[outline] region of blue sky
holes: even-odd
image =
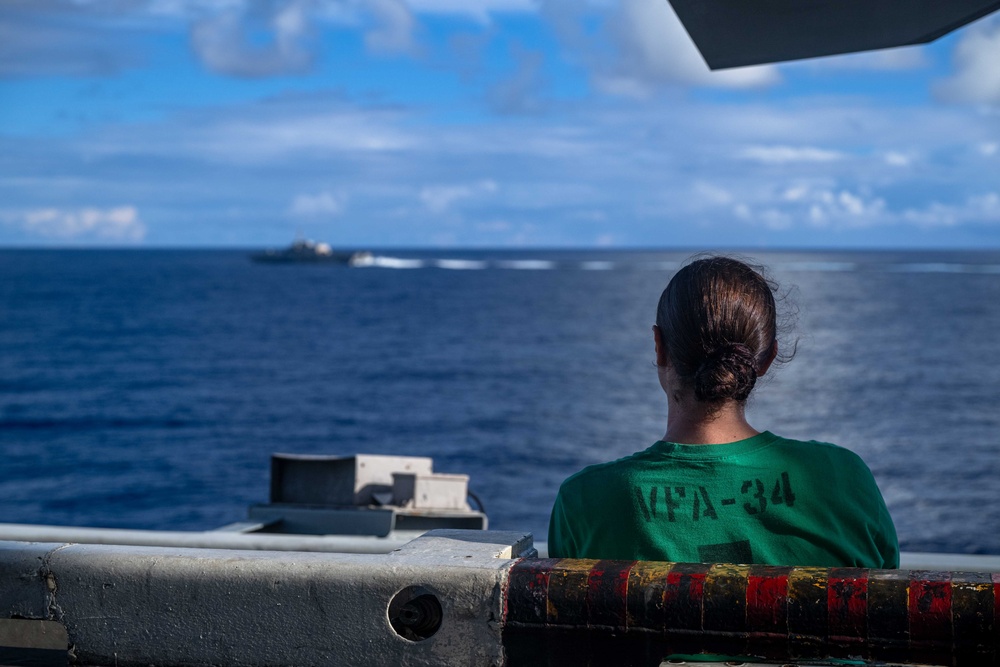
[[[0,246],[258,246],[287,244],[297,233],[352,247],[1000,247],[1000,20],[990,16],[931,45],[716,72],[708,71],[665,0],[6,0],[0,7]]]

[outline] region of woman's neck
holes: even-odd
[[[731,400],[715,411],[707,410],[705,404],[696,401],[692,396],[690,400],[676,400],[672,397],[670,401],[667,430],[663,439],[668,442],[683,444],[724,444],[750,438],[760,433],[746,421],[744,404]]]

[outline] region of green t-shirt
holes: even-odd
[[[716,445],[686,445],[659,441],[643,452],[612,462],[591,466],[568,478],[561,486],[550,519],[548,547],[551,557],[843,567],[897,568],[900,554],[894,526],[870,470],[855,453],[829,443],[793,441],[766,432],[742,441]]]

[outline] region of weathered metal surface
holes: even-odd
[[[960,667],[1000,665],[1000,574],[804,568],[554,559],[537,559],[528,534],[438,530],[386,555],[279,553],[44,544],[0,543],[0,618],[34,619],[65,627],[74,663],[102,665],[193,665],[246,666],[351,664],[468,665],[658,665],[667,655],[701,653],[808,664],[830,657],[855,657],[889,662],[934,663]]]
[[[215,549],[319,552],[376,554],[388,553],[403,546],[420,535],[423,531],[393,531],[385,537],[366,535],[293,535],[246,532],[231,530],[203,531],[159,531],[17,524],[0,524],[0,541],[95,544],[130,546],[150,546]]]
[[[996,607],[1000,602],[1000,595],[995,595],[993,579],[996,575],[988,573],[967,573],[961,580],[952,582],[952,620],[955,645],[959,660],[969,665],[981,656],[1000,650],[1000,646],[996,646],[998,632]]]
[[[999,0],[753,0],[668,0],[711,69],[718,69],[917,44],[929,42],[1000,8]]]
[[[996,555],[941,553],[928,553],[903,551],[900,555],[900,569],[911,570],[959,571],[966,572],[1000,572],[1000,556]],[[534,545],[541,558],[548,558],[548,549],[547,542],[536,540]]]
[[[510,665],[601,664],[612,656],[616,665],[658,665],[667,655],[704,653],[772,660],[818,660],[838,658],[974,667],[1000,665],[1000,574],[832,568],[808,568],[544,559],[519,561],[509,572],[503,640]]]
[[[529,534],[443,530],[417,539],[390,554],[374,555],[228,551],[196,549],[13,543],[0,543],[0,616],[55,622],[65,627],[75,663],[87,665],[176,667],[202,665],[242,667],[356,665],[361,667],[391,665],[502,665],[500,589],[514,558],[534,555]]]
[[[905,660],[909,654],[909,577],[900,575],[898,571],[872,571],[868,583],[868,603],[871,608],[880,612],[869,616],[869,632],[872,642],[876,644],[880,654],[885,656],[887,660]]]

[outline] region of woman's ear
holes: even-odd
[[[669,366],[669,356],[667,353],[666,344],[664,340],[662,330],[656,325],[652,326],[656,358],[656,365],[659,367],[664,367]]]
[[[761,376],[765,374],[776,357],[778,350],[778,343],[776,339],[772,344],[767,356],[758,370],[758,376]]]

